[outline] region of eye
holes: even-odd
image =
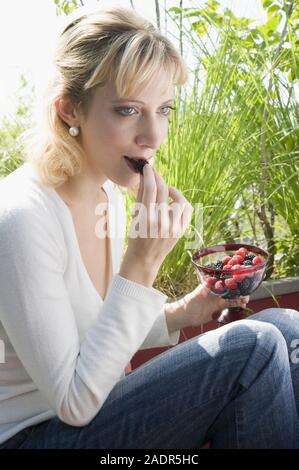
[[[126,112],[131,110],[136,111],[134,107],[122,107],[116,109],[116,112],[122,116],[126,117],[127,116],[131,116],[135,114],[135,113],[130,112]],[[162,115],[166,116],[170,116],[170,110],[174,110],[177,108],[169,106],[165,106],[160,109],[164,110],[167,109],[167,112],[162,112]]]
[[[125,116],[130,116],[133,114],[131,113],[123,113],[123,111],[130,110],[134,110],[134,108],[132,107],[121,107],[123,108],[119,108],[116,110],[120,115]]]
[[[163,114],[167,116],[168,116],[172,113],[171,112],[170,110],[174,110],[176,109],[175,107],[167,106],[165,107],[160,108],[163,110],[164,109],[168,109],[168,112],[166,113],[161,113]]]

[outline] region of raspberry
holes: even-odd
[[[223,271],[230,271],[231,270],[233,266],[226,264],[228,265],[224,265],[223,267]]]
[[[223,285],[222,281],[217,281],[214,286],[215,291],[218,292],[223,292],[225,288]]]
[[[240,282],[247,277],[247,274],[233,274],[233,279],[238,283]]]
[[[263,263],[264,259],[259,256],[257,256],[253,258],[252,263],[253,265],[257,265],[258,264]]]
[[[247,266],[243,266],[247,269],[245,270],[249,270],[246,273],[247,277],[253,277],[255,274],[255,269],[251,264],[251,266],[249,265]]]
[[[217,281],[218,279],[216,277],[210,276],[205,276],[205,281],[209,287],[213,286]]]
[[[238,255],[234,255],[232,259],[237,261],[238,262],[234,264],[241,264],[243,262],[244,258],[243,256]]]
[[[247,249],[246,249],[242,247],[243,248],[238,249],[235,253],[235,255],[239,255],[243,258],[245,258],[245,256],[246,256],[248,252]]]
[[[243,266],[239,264],[234,264],[236,265],[233,265],[231,269],[232,271],[242,269]]]
[[[241,269],[244,267],[240,264],[234,264],[232,267],[232,271],[235,271],[237,269]]]
[[[236,289],[237,287],[237,282],[233,279],[227,279],[223,282],[225,282],[225,286],[230,289]]]
[[[231,256],[226,256],[222,261],[225,266],[232,258]]]

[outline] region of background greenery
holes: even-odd
[[[257,244],[270,251],[272,261],[267,277],[278,278],[299,275],[299,235],[298,140],[299,136],[298,107],[294,92],[295,86],[299,81],[299,6],[297,1],[260,0],[269,17],[264,25],[256,26],[248,18],[236,18],[231,10],[220,11],[218,1],[209,0],[200,7],[185,8],[182,0],[167,11],[166,20],[175,24],[180,51],[184,56],[184,46],[191,48],[195,57],[195,68],[191,71],[191,91],[184,88],[176,92],[176,109],[172,115],[168,139],[157,152],[155,166],[169,185],[179,188],[193,205],[201,202],[203,209],[203,238],[201,246],[231,241]],[[30,89],[25,78],[20,76],[19,105],[14,118],[4,118],[0,127],[0,177],[8,174],[23,162],[20,134],[32,123],[31,111],[34,100],[34,89]],[[194,213],[189,233],[180,239],[161,267],[154,285],[171,297],[180,296],[194,288],[198,281],[190,261],[190,250],[186,250],[186,241],[195,227]],[[84,2],[80,1],[55,0],[57,15],[70,13]],[[160,11],[167,3],[156,1],[157,27],[161,29]],[[133,196],[125,195],[128,212],[128,228],[130,220],[130,208],[134,201]],[[167,23],[162,33],[167,34]]]

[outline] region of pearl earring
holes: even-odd
[[[78,136],[79,132],[79,128],[74,126],[73,126],[69,128],[69,134],[74,137]]]

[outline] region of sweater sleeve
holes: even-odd
[[[78,332],[63,275],[65,257],[62,234],[58,222],[48,209],[36,211],[30,207],[25,206],[0,213],[0,319],[17,354],[27,372],[59,418],[65,423],[75,426],[83,426],[89,423],[96,415],[132,357],[140,347],[159,316],[167,297],[159,291],[128,280],[115,273],[106,296],[95,322],[80,342]]]
[[[174,346],[174,345],[178,344],[180,336],[180,329],[175,331],[170,334],[168,330],[164,308],[165,303],[162,308],[151,329],[145,339],[140,348],[140,350],[158,347]]]
[[[180,335],[180,329],[170,334],[168,331],[164,309],[164,305],[156,318],[151,330],[148,333],[144,341],[140,347],[139,350],[159,347],[163,347],[176,345],[179,341]],[[118,232],[125,234],[126,230],[126,210],[123,196],[122,192],[118,189],[116,189],[115,193],[117,200],[117,206],[118,208],[117,213],[118,223],[120,224]],[[123,252],[124,243],[124,239],[121,246]]]

